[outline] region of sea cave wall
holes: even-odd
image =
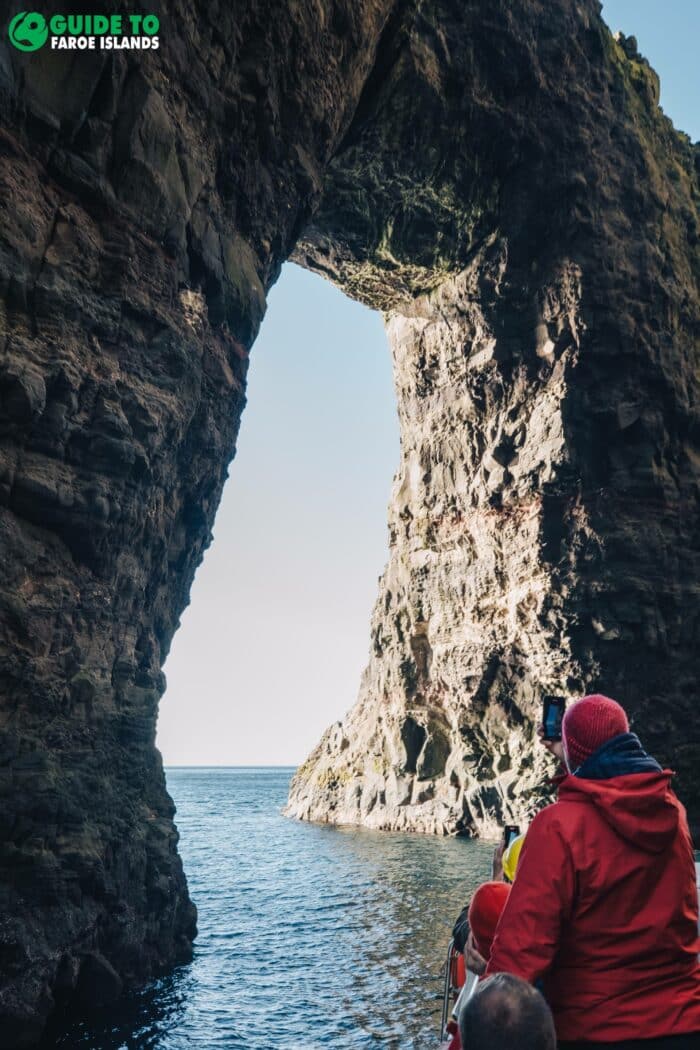
[[[422,8],[395,30],[326,180],[324,197],[294,257],[385,312],[401,429],[401,457],[389,508],[390,554],[372,619],[370,655],[356,705],[343,721],[331,726],[293,780],[287,812],[305,819],[434,832],[495,834],[500,820],[526,821],[541,803],[549,764],[534,735],[543,695],[602,691],[621,700],[646,745],[678,773],[677,785],[696,827],[700,816],[700,725],[693,681],[698,629],[698,151],[659,110],[659,81],[631,38],[609,34],[592,6],[567,4],[514,6],[488,12],[446,3]],[[436,155],[436,138],[450,146]]]
[[[698,645],[697,184],[694,148],[658,110],[658,80],[629,39],[612,40],[594,0],[270,0],[227,5],[160,3],[161,47],[151,53],[20,53],[7,42],[8,9],[0,9],[0,664],[0,1046],[32,1046],[56,1004],[100,1003],[190,954],[195,925],[155,735],[164,659],[207,545],[244,405],[248,355],[263,315],[267,291],[289,256],[386,315],[401,425],[401,459],[389,510],[390,552],[371,626],[371,653],[357,705],[342,725],[332,727],[293,781],[289,812],[305,818],[431,831],[490,832],[499,816],[523,817],[539,800],[544,764],[531,739],[540,693],[601,688],[626,702],[646,742],[679,771],[679,789],[697,821],[700,801],[694,655]]]
[[[593,370],[591,389],[584,390],[580,353],[587,327],[576,305],[581,289],[581,272],[570,266],[547,291],[547,323],[532,325],[528,309],[513,311],[513,329],[498,336],[478,305],[478,283],[489,268],[483,259],[434,294],[426,316],[394,316],[387,325],[399,395],[402,444],[389,512],[390,552],[371,623],[370,655],[357,703],[342,723],[333,724],[293,780],[287,812],[302,819],[444,834],[465,833],[496,837],[503,821],[526,823],[549,794],[546,783],[554,768],[534,735],[544,693],[574,697],[599,689],[622,700],[644,742],[679,773],[679,789],[695,821],[698,749],[693,694],[693,658],[685,640],[694,629],[684,614],[694,601],[684,567],[694,562],[694,536],[685,528],[693,490],[688,478],[644,458],[642,403],[654,427],[653,395],[619,363]],[[570,410],[583,432],[578,452],[570,440]],[[491,259],[495,286],[505,261],[497,252]],[[684,710],[685,729],[674,724],[676,710]]]
[[[197,920],[177,851],[177,833],[155,738],[158,703],[166,685],[161,669],[211,530],[243,411],[248,355],[265,308],[265,295],[311,214],[323,166],[352,116],[390,5],[386,2],[298,4],[159,3],[161,48],[153,52],[20,52],[9,45],[2,4],[0,56],[0,807],[0,1047],[33,1045],[57,1003],[77,1010],[116,998],[123,989],[190,957]]]

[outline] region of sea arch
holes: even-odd
[[[4,572],[0,590],[1,742],[3,809],[0,1023],[18,1044],[33,1041],[58,996],[108,997],[188,952],[195,926],[154,734],[164,659],[209,537],[244,406],[247,362],[270,286],[288,256],[328,276],[349,294],[385,312],[396,366],[403,456],[391,513],[392,550],[372,624],[372,655],[356,713],[329,733],[296,779],[291,804],[300,815],[437,829],[487,830],[495,815],[531,805],[536,776],[527,754],[539,692],[602,687],[625,702],[654,750],[672,760],[695,821],[700,800],[693,661],[698,639],[697,212],[696,154],[658,109],[658,80],[630,40],[612,40],[594,0],[471,0],[456,5],[445,0],[274,0],[234,8],[165,4],[161,48],[148,54],[16,52],[3,36],[0,64],[2,223],[0,534]]]

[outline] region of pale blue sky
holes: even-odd
[[[398,434],[389,355],[380,317],[346,298],[328,283],[289,264],[270,295],[267,315],[252,353],[248,393],[238,447],[215,526],[213,543],[200,569],[166,668],[168,688],[161,705],[158,739],[166,764],[298,764],[311,749],[327,725],[344,715],[354,701],[368,652],[370,615],[387,552],[386,511],[393,473],[398,463]],[[696,61],[700,28],[700,3],[695,0],[606,0],[602,12],[611,28],[636,35],[640,48],[661,75],[661,105],[678,127],[699,139],[700,64]]]
[[[214,540],[199,571],[166,667],[168,686],[159,717],[159,743],[166,762],[177,764],[297,764],[317,741],[325,727],[353,704],[368,650],[370,614],[387,553],[386,510],[392,477],[398,462],[398,435],[389,354],[380,316],[351,301],[323,279],[289,265],[269,296],[268,311],[252,353],[248,390],[238,446],[215,525]]]
[[[698,61],[698,43],[700,39],[700,2],[696,0],[603,0],[603,17],[613,31],[622,30],[625,34],[636,36],[640,52],[646,56],[661,77],[661,106],[677,127],[687,133],[696,142],[700,137],[700,65]]]

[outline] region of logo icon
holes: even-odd
[[[38,50],[45,44],[48,38],[48,27],[44,16],[36,12],[23,12],[16,15],[11,21],[8,32],[10,40],[14,47],[22,51],[29,52]]]

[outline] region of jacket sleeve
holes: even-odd
[[[550,967],[559,947],[562,922],[570,917],[573,908],[576,880],[573,859],[562,828],[559,805],[555,803],[536,816],[527,833],[519,860],[516,876],[503,913],[498,924],[486,973],[509,972],[532,982],[544,975]]]

